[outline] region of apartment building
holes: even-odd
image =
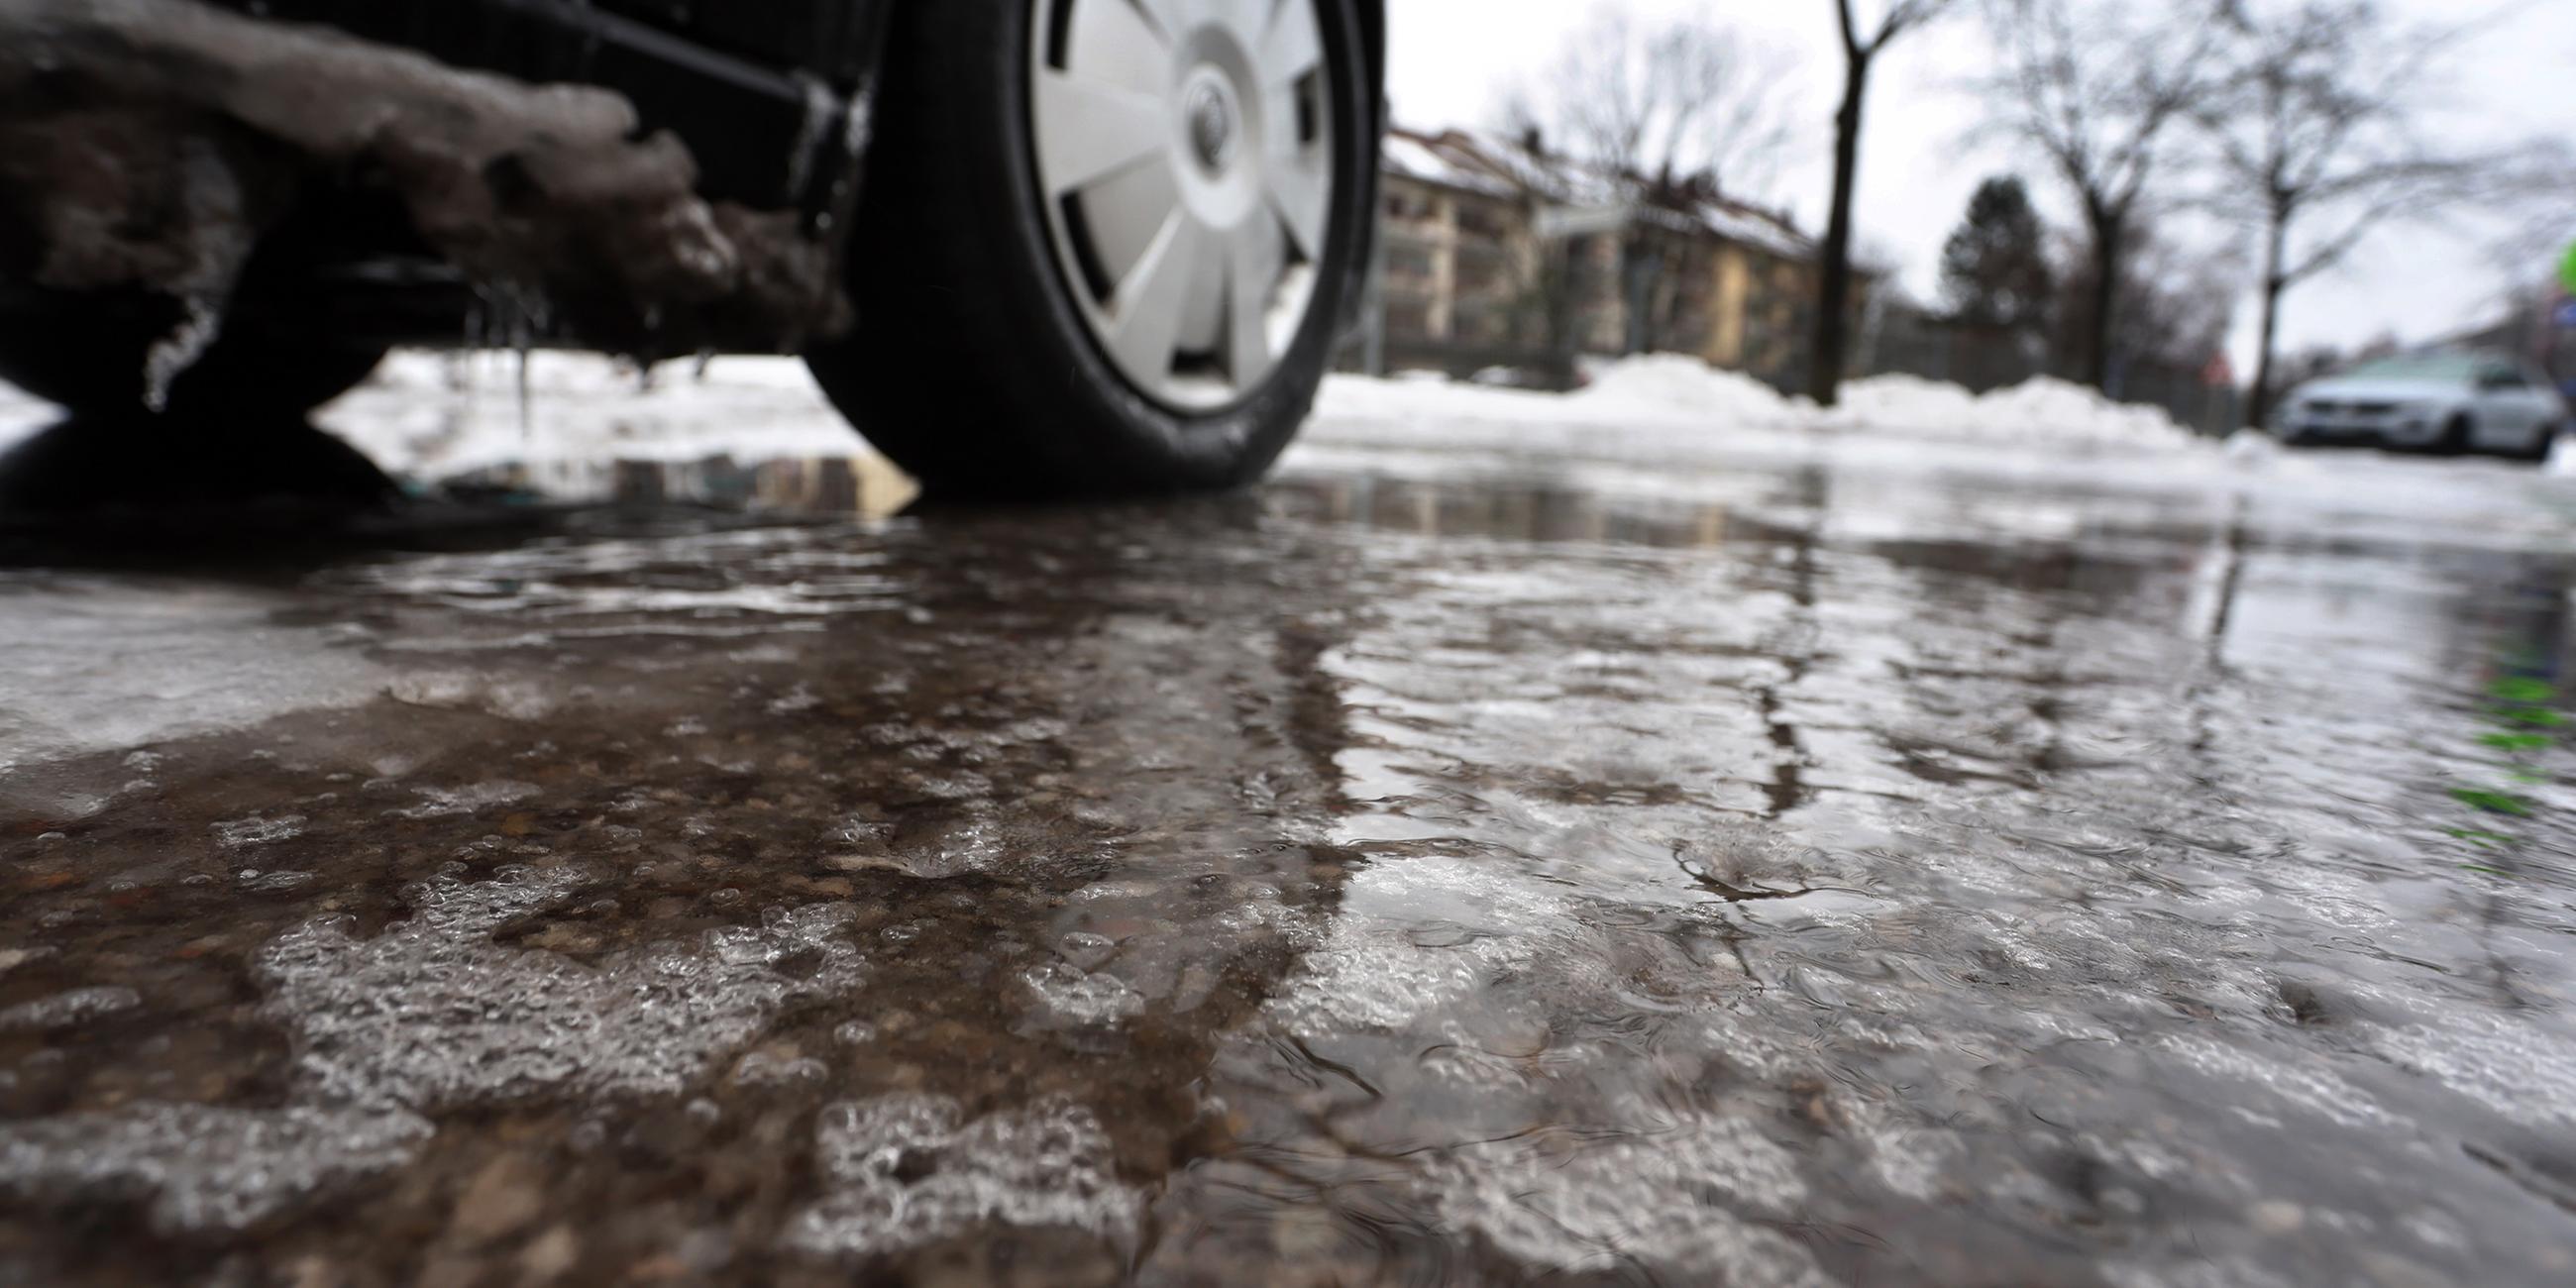
[[[1398,129],[1386,141],[1382,202],[1384,343],[1390,363],[1468,371],[1487,366],[1545,366],[1547,361],[1651,351],[1686,353],[1790,388],[1801,381],[1818,274],[1815,243],[1783,216],[1730,198],[1705,183],[1653,183],[1572,162],[1536,143],[1454,131],[1434,135]]]

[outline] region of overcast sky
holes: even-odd
[[[1927,300],[1936,292],[1938,252],[1982,177],[2007,170],[2027,174],[2045,209],[2062,222],[2071,212],[2009,141],[1978,139],[1979,106],[1957,86],[1989,63],[1987,39],[1971,20],[1911,36],[1888,51],[1873,79],[1857,215],[1862,243],[1900,261],[1909,290]],[[1588,15],[1613,0],[1390,0],[1390,89],[1398,122],[1416,129],[1490,125],[1513,81],[1541,69]],[[2476,230],[2406,226],[2384,233],[2337,275],[2305,285],[2289,299],[2284,320],[2286,343],[2356,345],[2391,331],[2410,340],[2432,337],[2492,313],[2505,282]],[[2469,72],[2444,90],[2463,108],[2464,130],[2500,141],[2550,131],[2576,138],[2576,0],[2528,0],[2505,22],[2472,44],[2456,64]],[[1813,123],[1808,161],[1788,167],[1770,199],[1789,208],[1810,232],[1820,228],[1830,189],[1830,123],[1842,73],[1831,0],[1628,0],[1642,14],[1706,13],[1789,50],[1800,61],[1799,86]],[[2487,9],[2462,0],[2388,0],[2392,9],[2420,20],[2453,21]],[[2241,369],[2250,370],[2254,310],[2241,307],[2235,347]],[[2546,279],[2552,265],[2534,264],[2530,275]]]

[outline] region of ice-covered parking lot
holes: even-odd
[[[1689,367],[1638,363],[1571,397],[1338,379],[1274,484],[1247,496],[1027,512],[914,511],[789,365],[724,360],[657,380],[543,354],[532,363],[408,356],[320,418],[412,490],[396,509],[278,541],[267,511],[7,523],[0,609],[0,1281],[575,1282],[976,1277],[1032,1282],[2565,1283],[2576,1273],[2571,764],[2556,732],[2576,655],[2576,484],[2525,465],[2207,443],[2056,386],[1988,398],[1886,383],[1826,415]]]

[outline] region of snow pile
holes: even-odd
[[[1853,382],[1845,387],[1841,407],[1818,415],[1817,427],[2035,446],[2056,445],[2178,451],[2206,446],[2204,440],[2177,425],[2159,408],[2117,403],[2092,390],[2045,377],[1979,397],[1956,385],[1898,375]]]
[[[2117,402],[2089,388],[2046,377],[1981,397],[1979,405],[1988,418],[1982,423],[2046,440],[2088,442],[2100,445],[2195,451],[2208,445],[2206,439],[2172,420],[2163,409],[2149,405]]]
[[[1406,372],[1383,378],[1337,375],[1327,379],[1318,396],[1314,411],[1319,420],[1400,424],[1461,420],[1483,425],[1560,424],[1568,417],[1568,396],[1461,383],[1422,373]]]
[[[2246,468],[2270,467],[2282,457],[2284,450],[2277,439],[2264,431],[2248,428],[2239,430],[2224,440],[2223,451],[2230,462]]]
[[[1787,398],[1746,375],[1714,369],[1692,357],[1653,354],[1603,366],[1591,387],[1567,396],[1417,381],[1338,377],[1329,382],[1317,408],[1323,422],[1367,422],[1372,431],[1390,428],[1400,437],[1456,425],[1536,427],[1582,432],[1586,449],[1616,449],[1618,435],[1650,431],[1817,431],[1963,443],[2128,451],[2183,452],[2208,450],[2212,444],[2177,425],[2158,408],[2116,403],[2091,390],[2048,378],[1981,396],[1954,385],[1907,376],[1885,376],[1846,384],[1839,408],[1822,410],[1802,398]]]
[[[1318,397],[1315,416],[1325,436],[1427,444],[1456,439],[1459,426],[1505,431],[1502,437],[1540,451],[1563,447],[1567,432],[1576,432],[1587,450],[1614,451],[1631,438],[1639,448],[1670,442],[1673,431],[1756,428],[1788,430],[1803,427],[1814,411],[1802,401],[1791,401],[1746,376],[1717,370],[1694,358],[1653,354],[1603,365],[1589,386],[1570,395],[1456,383],[1412,372],[1381,379],[1341,374],[1328,379]],[[1337,436],[1335,426],[1365,427],[1365,431]]]
[[[433,480],[506,465],[614,461],[696,462],[727,454],[741,460],[804,459],[859,456],[869,449],[824,398],[799,360],[745,357],[665,364],[648,372],[592,354],[539,350],[522,359],[514,353],[438,353],[403,351],[390,356],[370,381],[318,414],[317,422],[391,470]]]
[[[679,387],[763,388],[820,398],[801,361],[791,358],[748,356],[695,362],[671,362],[648,368],[586,351],[532,350],[525,355],[524,375],[531,398],[636,398]],[[360,388],[423,394],[487,391],[516,397],[523,372],[520,354],[506,350],[399,350],[388,356]]]
[[[1918,434],[1945,433],[1976,420],[1980,399],[1962,387],[1908,376],[1886,376],[1845,384],[1840,407],[1816,412],[1816,425],[1855,431],[1881,425],[1903,426]]]
[[[1588,388],[1565,395],[1456,383],[1435,376],[1331,377],[1319,393],[1310,444],[1383,448],[1475,449],[1659,460],[1704,450],[1804,452],[1814,436],[1895,438],[1939,444],[2172,453],[2216,451],[2153,408],[2116,404],[2089,390],[2048,379],[1978,397],[1958,387],[1900,375],[1846,385],[1843,406],[1829,411],[1687,356],[1653,355],[1603,365]],[[674,362],[647,371],[594,354],[544,351],[529,354],[404,351],[393,354],[367,383],[320,413],[319,423],[397,473],[432,480],[508,465],[572,462],[808,459],[864,455],[865,445],[821,395],[800,360],[730,356],[702,364]],[[51,409],[0,385],[0,444],[51,421]]]
[[[1740,425],[1788,425],[1812,414],[1812,407],[1802,402],[1794,404],[1767,386],[1741,373],[1716,370],[1700,360],[1677,355],[1648,355],[1620,361],[1605,368],[1591,385],[1563,400],[1576,414],[1587,418],[1630,419],[1677,415],[1702,421]]]
[[[2554,444],[2543,471],[2548,477],[2562,479],[2576,479],[2576,432],[2567,432],[2561,434]]]

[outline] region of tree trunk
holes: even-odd
[[[2268,426],[2275,399],[2277,329],[2280,301],[2286,287],[2282,274],[2286,248],[2286,221],[2275,217],[2268,231],[2262,285],[2262,305],[2258,362],[2248,408],[2247,426],[2261,430]]]
[[[1656,267],[1649,259],[1642,234],[1632,230],[1623,239],[1621,250],[1622,294],[1625,316],[1623,356],[1633,356],[1651,351],[1655,348],[1654,321],[1651,313]]]
[[[1578,240],[1570,238],[1559,244],[1543,247],[1540,254],[1554,258],[1552,266],[1542,270],[1544,324],[1551,361],[1569,373],[1578,368],[1582,345],[1579,330],[1578,302],[1575,296]]]
[[[1811,347],[1808,392],[1821,407],[1837,406],[1846,353],[1849,306],[1853,280],[1851,249],[1857,166],[1869,66],[1869,56],[1853,52],[1848,59],[1845,91],[1837,117],[1834,189],[1828,227],[1822,251],[1821,278]]]
[[[2089,212],[2093,236],[2093,280],[2085,363],[2085,383],[2109,395],[2114,334],[2123,256],[2124,220],[2104,209]]]

